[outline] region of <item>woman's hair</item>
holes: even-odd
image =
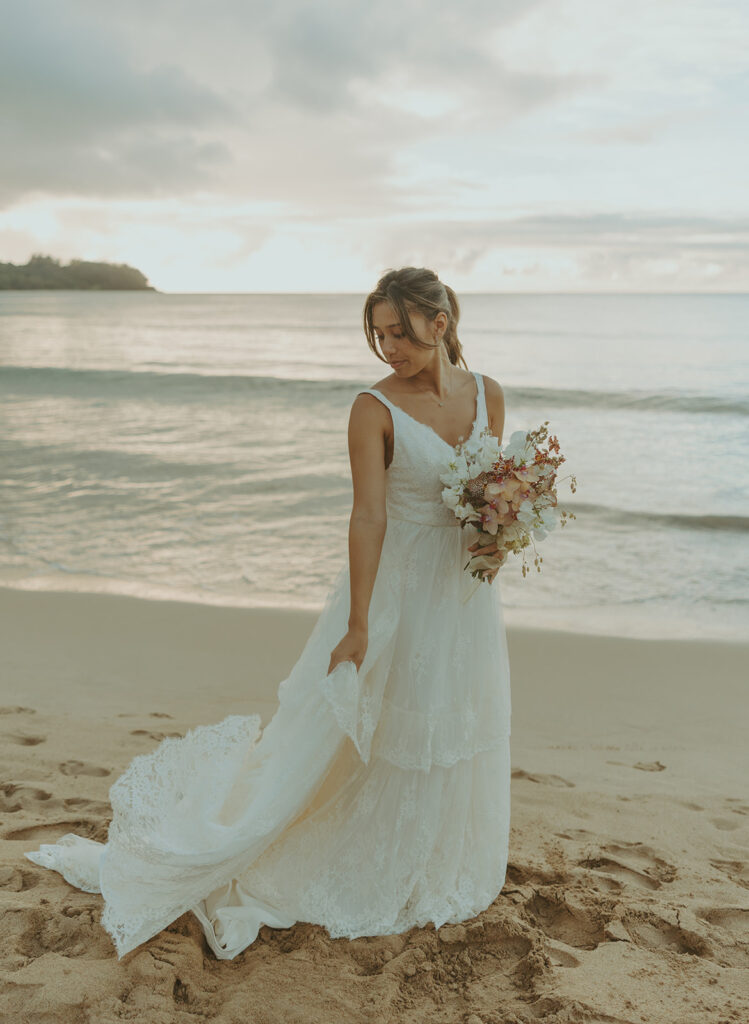
[[[442,340],[445,344],[450,363],[456,365],[460,363],[468,370],[457,334],[460,309],[456,294],[451,288],[440,281],[436,273],[426,268],[404,267],[397,270],[388,270],[379,280],[376,287],[366,298],[363,311],[364,330],[369,347],[381,361],[388,362],[377,349],[377,341],[372,320],[374,306],[384,300],[392,306],[405,333],[412,343],[421,348],[434,348],[435,346],[424,342],[415,334],[408,311],[418,311],[429,321],[433,321],[439,312],[444,312],[449,320]]]

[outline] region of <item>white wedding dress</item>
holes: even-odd
[[[441,499],[441,480],[453,450],[432,428],[409,415],[374,389],[365,389],[392,410],[395,455],[387,471],[387,527],[370,605],[368,650],[359,670],[348,660],[327,674],[331,652],[346,632],[350,600],[348,564],[341,569],[299,659],[278,689],[279,708],[263,730],[258,715],[235,715],[164,740],[150,753],[136,756],[109,790],[113,816],[105,845],[71,833],[24,856],[61,873],[73,886],[103,895],[101,924],[112,937],[120,958],[189,910],[196,915],[217,958],[232,959],[253,942],[262,924],[286,929],[298,921],[322,924],[333,938],[401,933],[417,925],[464,922],[488,907],[502,890],[506,874],[510,817],[510,671],[498,582],[479,584],[464,569],[476,531],[462,528]],[[475,373],[477,392],[473,435],[488,423],[483,378]]]

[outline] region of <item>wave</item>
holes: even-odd
[[[607,391],[588,389],[564,389],[517,387],[503,388],[517,402],[546,407],[582,407],[639,411],[674,412],[749,415],[749,398],[695,393],[668,393],[645,390]]]
[[[78,398],[108,397],[117,398],[148,398],[163,401],[209,400],[213,394],[224,397],[258,394],[285,399],[296,404],[301,399],[315,400],[337,395],[344,401],[351,400],[358,389],[370,386],[369,382],[352,379],[314,379],[238,374],[217,374],[194,372],[165,372],[141,370],[80,369],[7,365],[0,368],[0,392],[9,395],[56,395]],[[671,393],[648,390],[609,391],[592,389],[564,389],[505,385],[504,390],[511,403],[550,408],[592,408],[642,411],[722,414],[749,416],[749,399],[742,396],[723,396],[701,393]]]
[[[592,503],[575,503],[562,501],[561,505],[583,518],[587,514],[592,515],[611,525],[623,525],[641,527],[654,526],[732,532],[749,532],[749,516],[704,513],[696,514],[619,509]]]
[[[291,389],[298,398],[300,390],[315,393],[346,392],[365,385],[349,380],[286,379],[272,376],[131,370],[83,369],[8,365],[0,367],[0,391],[7,394],[46,395],[54,394],[83,398],[101,397],[174,399],[183,400],[193,398],[205,401],[213,392],[221,395],[269,392],[288,395]]]

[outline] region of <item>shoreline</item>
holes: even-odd
[[[746,630],[742,630],[738,613],[735,626],[728,625],[716,609],[712,623],[699,622],[701,632],[697,635],[697,624],[658,609],[656,614],[633,613],[632,607],[576,608],[574,613],[565,610],[520,608],[505,604],[503,599],[502,610],[506,629],[556,632],[571,636],[675,642],[700,639],[710,643],[742,644],[749,635],[749,622]],[[76,595],[94,598],[126,598],[140,601],[253,612],[289,612],[317,617],[323,609],[323,603],[312,605],[294,605],[279,598],[276,602],[233,599],[231,594],[205,591],[187,591],[106,577],[93,580],[76,576],[53,580],[42,577],[3,578],[0,574],[0,594]],[[721,631],[714,628],[717,621],[722,624]],[[580,618],[585,618],[585,628],[581,628]],[[534,616],[538,621],[528,621]]]

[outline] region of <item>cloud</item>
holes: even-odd
[[[550,214],[476,221],[442,221],[385,227],[367,250],[366,257],[376,266],[390,265],[396,253],[400,264],[436,266],[467,279],[493,257],[496,266],[507,260],[507,274],[527,273],[527,267],[513,267],[516,252],[526,253],[535,260],[539,252],[546,251],[548,265],[557,262],[554,251],[570,258],[580,280],[594,286],[603,283],[636,285],[655,280],[667,287],[692,287],[700,284],[732,286],[739,290],[749,289],[749,217],[727,218],[649,214],[602,213],[598,214],[562,215]],[[537,262],[529,264],[537,269],[542,265]]]
[[[284,251],[291,253],[303,288],[305,256],[351,276],[330,281],[330,289],[357,287],[371,267],[409,262],[450,267],[471,287],[472,274],[494,281],[498,273],[530,280],[535,269],[572,284],[619,274],[706,274],[725,282],[744,275],[746,192],[742,174],[748,142],[737,128],[747,102],[744,42],[749,14],[739,0],[611,0],[461,0],[460,5],[425,5],[422,0],[334,0],[316,5],[300,0],[274,4],[253,0],[128,0],[128,4],[102,5],[100,0],[34,0],[9,8],[0,40],[0,195],[5,241],[18,261],[23,237],[65,247],[55,254],[143,262],[153,281],[179,287],[174,253],[192,239],[190,282],[221,282],[215,267],[285,265]],[[699,233],[711,223],[718,235]]]
[[[358,0],[313,6],[296,0],[280,5],[226,2],[211,9],[196,3],[135,3],[108,8],[82,0],[61,7],[47,1],[14,9],[9,31],[0,37],[0,116],[7,126],[0,166],[0,201],[6,205],[28,195],[139,197],[193,192],[281,200],[303,215],[337,216],[409,203],[410,189],[397,185],[398,169],[404,152],[427,138],[448,138],[457,130],[471,130],[487,115],[499,124],[581,85],[573,77],[508,71],[486,48],[476,26],[497,30],[535,6],[515,0],[469,0],[459,9],[427,9],[409,0],[397,7]],[[448,111],[438,118],[424,113],[413,96],[434,91],[445,93]]]
[[[173,66],[144,71],[135,69],[120,43],[109,35],[98,32],[72,9],[42,3],[14,6],[10,21],[0,36],[0,119],[3,125],[3,144],[0,153],[0,198],[5,204],[31,193],[103,195],[163,194],[172,189],[186,190],[203,184],[211,167],[231,159],[229,149],[217,138],[202,139],[200,130],[212,124],[229,122],[235,117],[227,101],[211,89],[192,80],[181,68]]]

